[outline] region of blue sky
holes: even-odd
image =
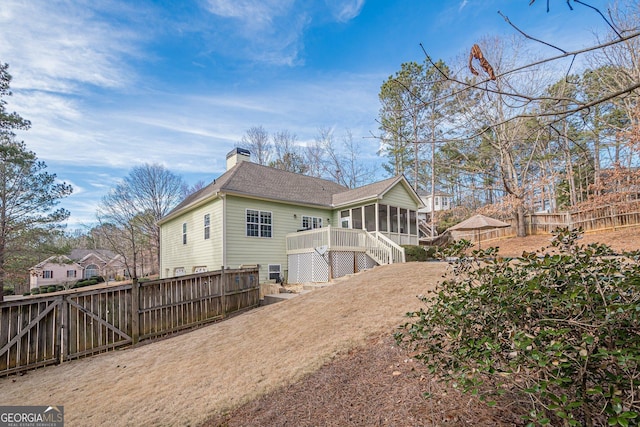
[[[271,133],[289,129],[302,145],[313,140],[320,128],[332,128],[339,139],[348,129],[362,145],[362,160],[379,165],[385,160],[377,157],[377,140],[364,138],[377,131],[378,95],[381,84],[407,61],[423,61],[421,42],[431,57],[449,62],[468,53],[471,46],[484,36],[508,36],[517,33],[496,13],[499,9],[524,31],[569,50],[593,45],[593,31],[605,26],[593,11],[575,4],[572,12],[563,1],[552,1],[550,13],[546,13],[546,0],[537,0],[531,7],[528,0],[193,0],[189,1],[49,0],[3,0],[0,9],[0,61],[10,64],[13,94],[7,108],[32,121],[32,129],[18,135],[48,166],[48,171],[74,186],[74,194],[60,204],[71,211],[70,228],[94,224],[96,207],[102,196],[134,167],[145,162],[162,164],[191,184],[203,179],[207,183],[224,172],[226,156],[250,126],[262,126]],[[606,10],[605,0],[591,0],[589,4]],[[558,52],[537,46],[543,56],[553,56]]]

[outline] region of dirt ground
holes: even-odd
[[[66,426],[139,425],[274,426],[430,426],[448,425],[505,426],[519,423],[514,408],[488,408],[473,398],[434,381],[406,350],[397,348],[391,337],[396,327],[404,321],[404,313],[421,307],[416,297],[432,288],[448,268],[443,263],[409,263],[378,267],[329,286],[278,304],[262,307],[224,321],[162,341],[31,371],[22,376],[0,377],[0,405],[64,405]],[[584,237],[585,244],[591,240],[609,244],[617,250],[640,249],[640,228]],[[493,241],[486,245],[499,246],[502,256],[518,256],[524,250],[531,251],[547,245],[549,236]],[[423,399],[423,392],[431,392],[434,399]]]
[[[245,403],[258,396],[293,383],[336,358],[366,344],[371,338],[386,335],[402,322],[404,313],[418,305],[417,295],[434,286],[445,270],[446,264],[424,263],[383,266],[281,303],[262,307],[219,323],[162,341],[31,371],[22,376],[0,377],[0,405],[64,405],[66,426],[177,425],[198,425],[218,413]]]

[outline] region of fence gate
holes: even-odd
[[[64,361],[121,347],[132,343],[132,336],[131,285],[125,285],[75,294],[64,295],[63,331],[62,352]]]
[[[60,331],[63,300],[59,297],[41,297],[28,302],[4,302],[0,310],[0,343],[5,343],[0,349],[0,373],[9,373],[21,371],[26,367],[33,368],[50,364],[54,364],[60,361]]]
[[[49,296],[44,295],[0,303],[0,375],[5,375],[111,350],[133,344],[139,340],[149,339],[171,334],[183,329],[195,327],[224,318],[227,314],[258,306],[259,302],[258,268],[206,272],[177,278],[164,279],[143,284],[134,290],[131,284],[108,286],[85,290],[70,290]]]

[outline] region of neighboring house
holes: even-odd
[[[453,206],[453,196],[449,194],[441,192],[437,192],[433,195],[429,192],[420,191],[418,193],[422,201],[423,207],[419,209],[419,217],[422,219],[427,219],[430,212],[435,211],[450,210]],[[433,206],[432,203],[432,198],[433,200]]]
[[[159,222],[161,234],[160,274],[163,278],[250,265],[259,265],[261,282],[284,279],[290,282],[322,281],[377,264],[404,261],[404,252],[399,244],[418,244],[417,212],[421,205],[420,199],[402,175],[352,190],[327,180],[284,171],[249,162],[249,151],[235,149],[227,155],[227,171],[208,186],[188,197]]]
[[[437,212],[451,209],[453,206],[453,196],[449,194],[441,192],[437,192],[433,194],[429,192],[420,191],[418,193],[423,205],[418,211],[420,237],[428,240],[438,235],[438,234],[434,227],[433,232],[431,228],[431,212]]]
[[[126,273],[122,257],[108,250],[103,250],[73,249],[69,256],[61,255],[51,256],[30,269],[30,288],[34,288],[45,285],[51,285],[69,282],[74,282],[78,280],[95,276],[102,276],[107,280],[113,280],[117,277],[125,277]]]

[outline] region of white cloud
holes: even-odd
[[[270,31],[276,18],[288,15],[294,3],[292,0],[207,0],[206,5],[207,10],[213,14],[227,18],[234,18],[244,23],[247,30],[260,32],[265,30]]]
[[[334,18],[339,22],[347,22],[359,15],[364,5],[365,0],[351,0],[347,1],[341,0],[325,0],[326,5],[330,10]]]
[[[125,64],[124,57],[140,53],[135,50],[135,34],[122,28],[117,28],[98,19],[91,3],[75,2],[64,2],[4,0],[0,17],[0,59],[11,64],[11,70],[14,77],[13,89],[27,89],[64,93],[78,93],[80,85],[87,84],[105,88],[121,87],[130,83],[133,73]]]

